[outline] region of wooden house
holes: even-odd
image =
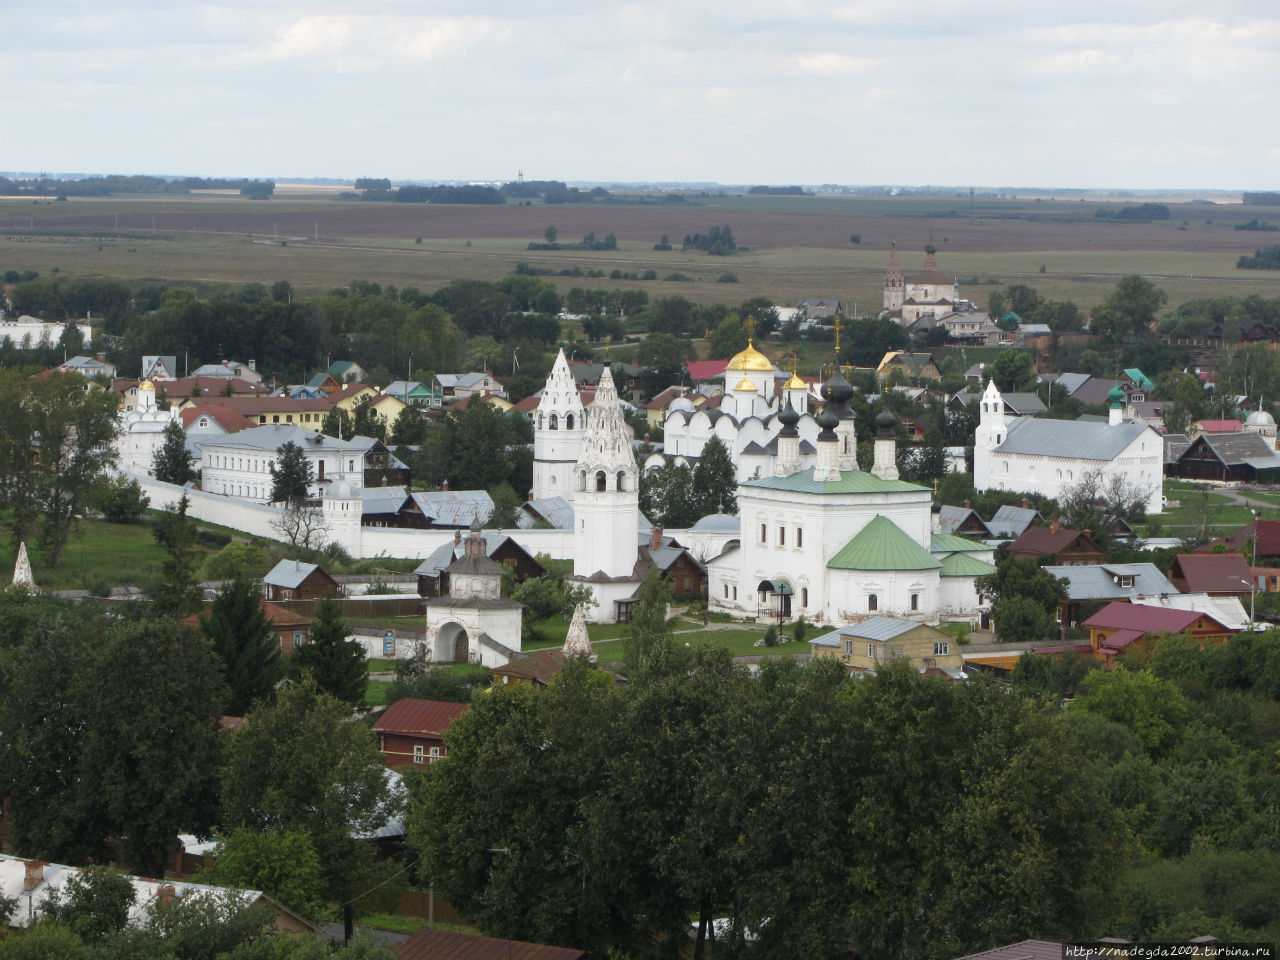
[[[1010,556],[1024,558],[1056,557],[1058,565],[1103,564],[1108,558],[1108,553],[1093,539],[1091,530],[1077,530],[1061,527],[1056,516],[1048,527],[1029,527],[1016,539],[1007,545],[1005,549]]]
[[[342,589],[335,579],[317,565],[286,559],[279,562],[263,579],[264,595],[268,601],[313,600],[341,596]]]
[[[411,698],[405,698],[397,701],[385,711],[371,729],[377,736],[385,764],[390,768],[429,764],[449,755],[442,737],[453,722],[467,710],[467,704]]]

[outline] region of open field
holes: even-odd
[[[815,294],[859,303],[859,312],[877,310],[888,245],[897,242],[905,272],[921,269],[925,243],[938,245],[940,268],[960,277],[962,294],[981,302],[996,283],[1028,282],[1044,294],[1090,305],[1103,298],[1119,276],[1135,272],[1150,276],[1169,292],[1170,303],[1218,293],[1280,295],[1280,272],[1236,270],[1235,258],[1280,239],[1280,233],[1233,230],[1233,224],[1253,219],[1280,221],[1280,209],[1206,203],[1171,204],[1172,220],[1139,225],[1096,221],[1097,201],[978,199],[970,212],[968,197],[713,197],[660,205],[491,206],[366,203],[301,191],[263,202],[221,195],[74,199],[64,202],[0,199],[0,269],[36,270],[45,278],[55,273],[219,285],[290,280],[301,294],[322,291],[357,278],[432,289],[454,278],[491,279],[507,274],[519,260],[555,271],[573,268],[687,274],[693,282],[638,281],[552,277],[557,286],[642,287],[654,296],[680,294],[702,302],[737,301],[762,294],[784,304]],[[725,223],[748,250],[726,257],[651,249],[663,233],[673,240]],[[568,243],[588,232],[617,235],[617,252],[527,251],[551,224]],[[716,282],[726,271],[739,277],[736,285]],[[850,244],[850,233],[861,234],[861,245]]]

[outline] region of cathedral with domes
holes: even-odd
[[[663,423],[663,450],[648,457],[643,466],[648,472],[670,463],[694,466],[710,438],[718,436],[728,451],[739,481],[774,474],[779,456],[779,438],[786,425],[783,418],[789,408],[799,416],[790,426],[800,438],[798,455],[803,466],[812,465],[817,452],[815,444],[819,428],[810,410],[809,386],[793,371],[789,378],[755,347],[751,337],[746,348],[730,360],[725,371],[725,388],[717,406],[697,408],[683,397],[671,403]]]
[[[896,466],[895,417],[886,411],[877,416],[872,469],[868,473],[857,469],[853,414],[848,405],[855,392],[838,365],[820,391],[825,404],[816,418],[815,454],[807,465],[801,461],[794,408],[778,414],[777,457],[772,473],[740,480],[737,491],[741,538],[707,564],[709,606],[725,612],[783,620],[805,617],[812,622],[847,623],[887,615],[928,622],[953,621],[978,622],[982,604],[974,585],[976,577],[994,572],[992,550],[980,543],[941,532],[930,489],[900,480]]]

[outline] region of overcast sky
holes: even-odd
[[[52,0],[7,6],[0,69],[6,111],[0,169],[253,176],[509,179],[522,169],[527,178],[616,181],[705,180],[732,183],[1021,185],[1156,188],[1276,188],[1280,186],[1280,8],[1276,0],[1073,0],[779,0],[601,2],[597,0],[433,2],[425,0],[194,2],[183,0]]]

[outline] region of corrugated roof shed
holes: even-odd
[[[382,715],[372,728],[375,732],[394,733],[420,733],[443,734],[456,719],[468,710],[468,704],[411,698],[404,698],[393,703]]]

